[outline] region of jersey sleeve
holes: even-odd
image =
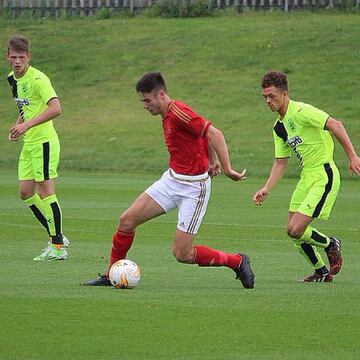
[[[35,82],[38,93],[43,100],[46,104],[53,98],[57,98],[57,94],[53,88],[49,78],[43,74],[40,76],[36,77]]]
[[[287,158],[291,157],[291,148],[285,143],[283,139],[278,136],[274,130],[273,133],[274,140],[275,154],[275,158]]]
[[[327,121],[329,117],[329,114],[311,105],[305,104],[297,111],[296,116],[296,120],[304,126],[320,128],[321,129],[325,129],[325,126]]]
[[[175,116],[176,123],[184,129],[189,132],[193,134],[201,137],[205,137],[210,126],[211,122],[206,120],[206,119],[192,111],[189,107],[180,107],[175,104],[172,107],[172,111]]]

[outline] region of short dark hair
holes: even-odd
[[[136,85],[136,91],[138,92],[145,93],[149,93],[155,89],[157,89],[164,90],[166,93],[167,89],[166,84],[164,79],[161,73],[159,72],[150,72],[143,75]]]
[[[286,91],[288,91],[288,84],[287,75],[281,72],[277,71],[270,71],[264,75],[261,81],[261,86],[262,88],[266,88],[272,86],[274,86],[279,89]]]
[[[20,53],[25,52],[29,53],[30,51],[30,41],[26,37],[19,35],[14,35],[9,39],[7,44],[8,52],[11,50],[13,51],[20,52]]]

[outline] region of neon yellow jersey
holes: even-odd
[[[296,156],[299,162],[299,166],[305,169],[314,168],[333,161],[333,154],[334,144],[330,132],[324,129],[329,115],[323,111],[311,105],[290,100],[286,114],[283,119],[278,118],[274,126],[273,134],[275,145],[275,158],[281,158],[290,157],[292,152]]]
[[[23,121],[27,121],[32,119],[44,111],[47,107],[47,103],[53,98],[57,98],[57,94],[53,88],[49,79],[46,75],[33,67],[29,66],[25,74],[21,78],[16,79],[13,71],[10,73],[7,78],[12,90],[13,96],[18,108],[19,114]],[[23,136],[24,142],[30,143],[40,142],[58,137],[53,125],[53,122],[50,120],[29,129]]]

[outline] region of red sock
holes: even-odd
[[[238,266],[241,260],[241,256],[238,254],[230,254],[203,246],[199,245],[194,246],[195,254],[194,258],[194,262],[200,266],[225,266],[234,269]]]
[[[117,230],[113,237],[112,245],[109,262],[109,268],[117,261],[121,259],[125,259],[128,251],[130,248],[132,244],[135,234],[134,232],[128,233],[123,232],[119,230]],[[106,275],[108,275],[109,270],[108,270]]]

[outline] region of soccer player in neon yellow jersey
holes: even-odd
[[[289,209],[287,228],[287,233],[294,240],[295,245],[303,256],[308,260],[314,269],[314,273],[304,279],[305,282],[331,282],[342,266],[341,245],[340,240],[322,233],[310,225],[313,220],[317,218],[327,220],[329,217],[340,188],[340,175],[333,159],[333,152],[334,144],[331,134],[337,139],[342,146],[349,160],[349,170],[360,176],[360,160],[344,127],[341,122],[331,117],[327,113],[308,104],[293,101],[289,99],[287,75],[276,71],[265,74],[261,81],[262,94],[272,112],[277,112],[279,116],[275,123],[273,133],[275,145],[275,160],[269,176],[264,186],[255,193],[253,200],[257,205],[261,205],[273,187],[281,178],[285,171],[289,157],[294,153],[297,158],[302,169],[301,177],[293,193]],[[322,248],[325,250],[331,268],[329,270],[325,264],[318,250]]]
[[[46,75],[29,65],[30,57],[30,43],[28,39],[22,36],[16,35],[9,39],[7,46],[7,59],[12,70],[7,79],[10,85],[19,113],[15,125],[11,127],[8,137],[10,141],[16,141],[23,135],[24,144],[20,155],[18,167],[19,185],[19,195],[31,210],[36,218],[46,230],[51,239],[43,253],[33,259],[37,261],[66,260],[69,241],[62,235],[62,212],[55,193],[55,184],[54,179],[58,176],[57,172],[60,150],[59,140],[51,120],[61,114],[61,107],[56,93],[53,88],[49,79]]]

